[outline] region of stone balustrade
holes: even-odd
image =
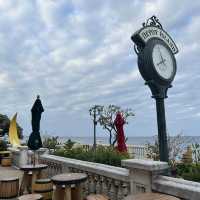
[[[167,163],[163,162],[147,160],[137,159],[129,159],[121,161],[124,168],[89,162],[55,156],[53,155],[44,154],[40,156],[39,161],[41,163],[48,164],[47,174],[51,177],[56,174],[67,172],[83,172],[87,174],[88,178],[86,182],[83,186],[85,195],[92,193],[101,193],[109,196],[111,200],[123,200],[123,198],[129,194],[134,194],[144,192],[158,191],[159,192],[169,194],[180,198],[186,200],[199,200],[200,194],[200,183],[189,181],[184,180],[179,178],[174,178],[167,176],[169,167]],[[24,149],[13,151],[13,161],[20,163],[18,159],[20,155],[21,155],[21,159],[27,150]],[[18,151],[22,151],[22,154]]]
[[[102,164],[94,163],[61,157],[52,155],[42,155],[40,158],[40,163],[47,164],[48,166],[47,172],[50,177],[57,174],[67,172],[83,172],[87,174],[88,178],[86,182],[83,187],[84,189],[84,194],[87,195],[93,193],[100,193],[109,196],[111,200],[121,200],[130,193],[130,189],[129,170],[124,168],[111,166]]]
[[[200,183],[184,180],[180,178],[175,178],[164,176],[158,175],[160,176],[155,176],[153,179],[152,185],[152,189],[162,193],[164,193],[179,197],[179,198],[187,200],[199,200],[200,198]]]
[[[131,158],[141,159],[145,159],[147,157],[146,154],[146,146],[142,145],[127,145],[128,151],[130,155]]]

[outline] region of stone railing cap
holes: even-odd
[[[51,161],[51,162],[54,161],[57,163],[63,163],[65,166],[74,168],[79,169],[80,169],[89,173],[93,173],[99,175],[100,175],[118,180],[121,180],[127,182],[129,181],[129,170],[124,168],[107,165],[103,164],[90,162],[79,160],[61,157],[59,156],[43,154],[43,155],[39,158],[44,159]]]
[[[23,150],[28,150],[28,146],[21,146],[17,147],[18,149]]]
[[[139,169],[147,171],[155,171],[164,170],[169,168],[169,166],[167,162],[155,161],[150,160],[134,159],[128,159],[126,160],[122,160],[122,166],[123,166],[129,169]]]

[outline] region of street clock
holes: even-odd
[[[158,19],[154,16],[153,16],[147,20],[146,23],[143,23],[143,27],[134,33],[131,38],[135,44],[134,48],[136,53],[138,56],[138,67],[141,74],[144,79],[146,84],[150,87],[152,93],[152,97],[156,99],[157,116],[158,128],[158,133],[160,156],[160,160],[164,161],[168,161],[168,150],[166,130],[165,110],[164,105],[164,98],[167,98],[167,91],[171,86],[172,81],[173,81],[176,74],[177,68],[175,54],[178,53],[178,49],[176,45],[172,39],[169,35],[163,28],[161,24]]]

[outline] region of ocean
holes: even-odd
[[[149,137],[128,137],[127,144],[140,145],[144,145],[148,143],[153,144],[155,143],[156,137],[157,136],[153,136]],[[63,143],[69,139],[71,139],[73,141],[83,144],[93,144],[93,137],[75,137],[69,136],[71,137],[61,137],[60,136],[59,141]],[[200,136],[182,136],[181,138],[182,142],[183,140],[184,146],[190,145],[194,143],[199,143],[200,145]],[[108,144],[109,140],[109,138],[107,137],[97,137],[97,144]],[[173,141],[173,136],[172,139]]]
[[[128,137],[127,144],[138,145],[145,145],[149,143],[150,144],[154,144],[157,137],[155,136],[151,136],[147,137]],[[93,144],[93,137],[80,137],[70,136],[66,136],[64,137],[59,137],[58,141],[62,143],[63,143],[69,139],[71,139],[71,140],[81,144]],[[200,136],[182,136],[181,139],[181,143],[183,147],[184,148],[189,145],[196,143],[200,144]],[[109,144],[109,138],[107,137],[97,137],[97,144]],[[24,142],[28,140],[28,136],[24,136],[23,142],[24,140]],[[45,136],[42,135],[43,140],[46,137],[52,137],[51,135]],[[173,137],[171,137],[172,139],[173,141]]]

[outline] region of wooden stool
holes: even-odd
[[[19,178],[17,177],[11,177],[13,178],[9,178],[1,179],[0,182],[0,198],[13,198],[18,196],[19,184]]]
[[[38,194],[29,194],[25,195],[18,197],[18,200],[43,200],[43,199],[42,195]]]
[[[36,181],[33,187],[33,189],[34,193],[40,194],[42,195],[44,200],[48,200],[52,199],[53,187],[52,181],[49,179],[40,179],[36,180]]]
[[[159,193],[139,193],[141,194],[131,195],[127,196],[124,200],[180,200],[180,199],[173,196],[168,195]]]
[[[98,194],[90,194],[92,195],[87,196],[85,200],[109,200],[109,198],[107,196]]]

